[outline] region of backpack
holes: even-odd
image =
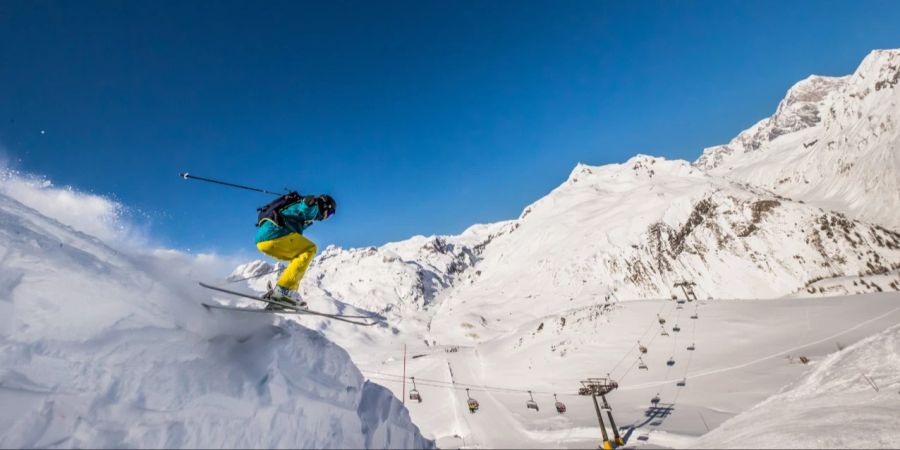
[[[279,227],[284,227],[284,219],[281,213],[282,210],[289,206],[304,199],[298,192],[290,192],[257,209],[259,211],[257,225],[258,227],[267,219]]]

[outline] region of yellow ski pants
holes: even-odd
[[[300,282],[317,251],[317,245],[298,233],[290,233],[290,234],[274,239],[257,243],[257,248],[263,253],[280,260],[289,262],[277,282],[278,286],[292,290],[298,289]]]

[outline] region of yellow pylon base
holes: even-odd
[[[617,439],[616,437],[616,443],[621,446],[621,445],[625,445],[624,439],[622,437],[618,437]]]
[[[605,450],[611,450],[614,448],[612,442],[611,442],[607,440],[602,442],[601,448]]]

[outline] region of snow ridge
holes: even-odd
[[[893,229],[900,229],[900,134],[900,50],[878,50],[870,53],[852,75],[837,78],[812,76],[791,88],[773,116],[763,120],[740,134],[728,144],[706,149],[694,165],[713,174],[771,189],[780,194],[846,213],[856,218],[881,224]]]
[[[321,335],[296,323],[263,315],[208,314],[198,303],[211,297],[185,276],[212,276],[202,262],[175,252],[130,256],[0,194],[0,393],[0,447],[166,447],[327,448],[433,447],[411,422],[407,411],[390,392],[365,380],[345,351]]]

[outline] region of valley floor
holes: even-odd
[[[537,323],[515,330],[503,330],[502,337],[481,343],[459,342],[458,351],[449,352],[453,345],[429,347],[411,342],[405,374],[415,377],[423,402],[405,401],[415,423],[442,448],[595,448],[602,441],[591,399],[576,395],[581,379],[611,375],[621,386],[608,396],[616,422],[629,447],[691,447],[698,437],[775,394],[816,367],[829,354],[897,324],[900,319],[900,293],[885,293],[825,298],[758,300],[717,300],[686,303],[680,310],[672,300],[625,301],[616,305],[595,321],[572,321],[564,328],[551,325],[558,317],[540,321],[548,325],[537,330]],[[402,396],[402,346],[387,352],[374,347],[351,346],[349,350],[365,375]],[[643,359],[649,370],[638,370],[638,339],[649,348]],[[481,405],[474,415],[466,409],[467,387]],[[669,336],[658,335],[657,312],[666,319]],[[552,393],[569,406],[565,415],[556,413]],[[524,407],[530,389],[541,410],[536,412]],[[431,325],[434,336],[451,325],[447,321]],[[650,398],[659,395],[660,403],[653,408]],[[671,331],[676,322],[682,329],[679,333]],[[731,443],[753,447],[753,442]],[[860,373],[858,384],[868,383]],[[668,358],[674,358],[675,364],[667,367]],[[685,387],[675,386],[683,378]],[[699,319],[688,318],[696,311]],[[693,342],[695,351],[686,349]]]

